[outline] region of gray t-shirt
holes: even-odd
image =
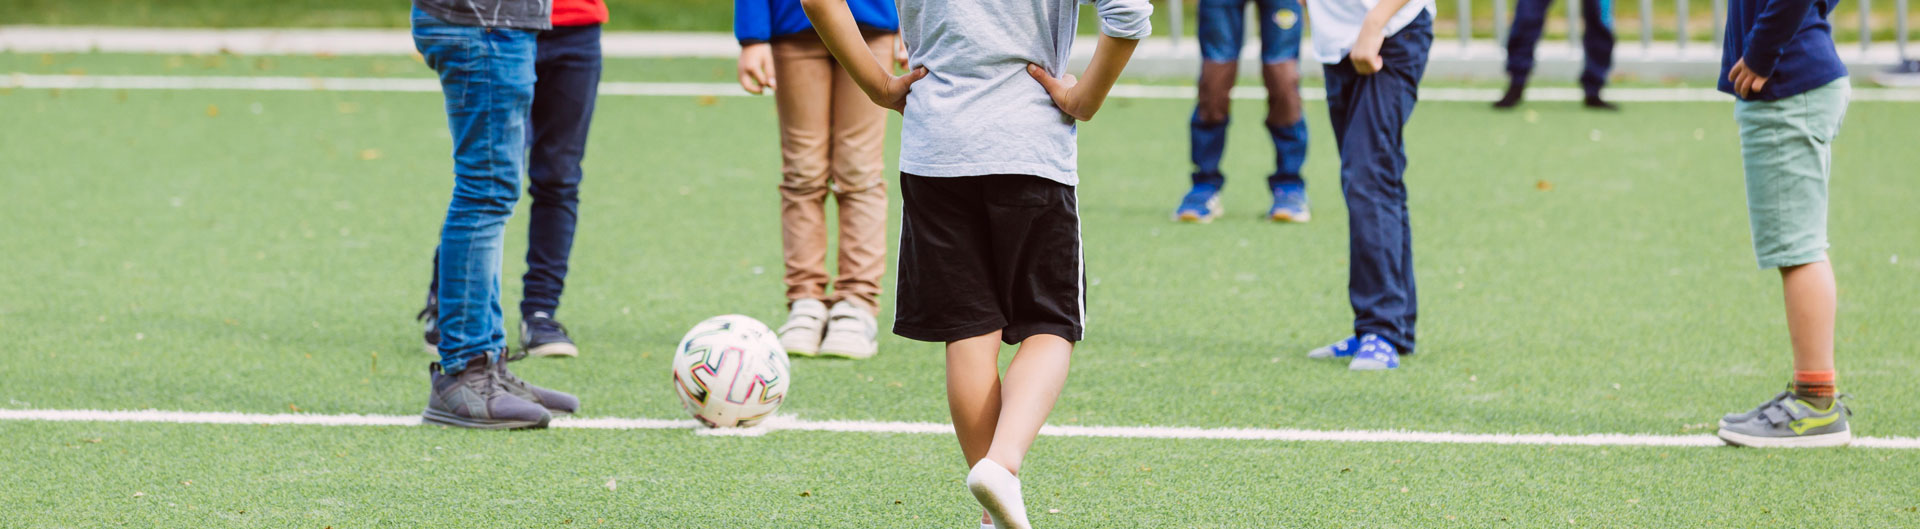
[[[913,85],[904,110],[899,167],[902,172],[929,177],[951,177],[999,174],[1022,174],[1043,177],[1068,185],[1077,185],[1076,123],[1054,105],[1048,94],[1025,70],[1030,62],[1059,77],[1065,68],[1077,25],[1077,2],[1095,5],[1104,35],[1135,40],[1149,35],[1152,5],[1146,0],[900,0],[900,23],[912,66],[924,66],[930,73]]]
[[[551,30],[551,0],[413,0],[413,4],[424,12],[451,24],[486,27],[496,27],[529,30]]]

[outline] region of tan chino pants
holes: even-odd
[[[775,92],[780,124],[783,180],[780,184],[785,276],[789,300],[818,299],[830,304],[850,299],[877,314],[881,279],[885,272],[887,195],[884,173],[884,137],[887,120],[886,110],[873,104],[840,66],[816,35],[809,33],[780,38],[771,44],[778,87]],[[837,202],[840,234],[837,276],[830,279],[824,264],[828,247],[825,199],[831,193]],[[889,63],[894,51],[894,35],[869,36],[867,45],[882,63]]]

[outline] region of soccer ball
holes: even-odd
[[[783,402],[791,379],[789,359],[773,331],[755,319],[740,315],[724,315],[702,321],[685,334],[676,351],[673,366],[673,379],[676,391],[687,412],[707,427],[716,428],[753,426],[773,414]]]

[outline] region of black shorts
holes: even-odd
[[[1037,334],[1052,334],[1077,343],[1082,339],[1085,316],[1085,280],[1075,187],[1026,174],[959,177],[924,177],[902,173],[900,187],[905,203],[898,253],[895,334],[919,341],[950,342],[1001,330],[1004,343],[1015,344]]]

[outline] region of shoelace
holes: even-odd
[[[437,318],[437,307],[433,305],[429,305],[421,310],[416,316],[416,321],[424,322],[429,318]]]

